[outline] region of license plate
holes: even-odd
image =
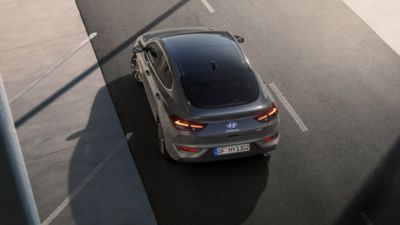
[[[240,145],[228,146],[216,148],[214,148],[214,154],[215,156],[222,155],[237,153],[241,152],[245,152],[250,151],[250,144],[242,144]]]

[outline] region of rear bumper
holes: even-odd
[[[279,140],[279,134],[277,138],[270,142],[266,143],[263,142],[263,139],[242,141],[240,142],[225,144],[216,144],[196,145],[188,145],[193,148],[202,149],[197,153],[193,153],[185,152],[178,150],[175,146],[180,144],[174,143],[168,143],[166,147],[167,147],[168,151],[172,158],[178,161],[187,162],[207,162],[246,157],[268,153],[272,151],[277,147]],[[245,144],[250,142],[250,151],[244,152],[235,153],[223,155],[214,155],[214,148],[234,145]]]

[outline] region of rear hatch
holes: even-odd
[[[264,130],[268,125],[268,123],[257,121],[256,117],[266,112],[272,104],[261,95],[257,100],[247,104],[230,107],[226,107],[215,109],[203,109],[195,107],[190,107],[191,120],[205,124],[205,128],[192,134],[199,137],[216,138],[237,137],[242,136],[253,135]]]
[[[193,132],[193,135],[198,136],[219,138],[246,135],[268,125],[254,119],[259,115],[266,112],[271,105],[270,100],[265,98],[261,91],[255,75],[251,69],[235,69],[233,70],[212,71],[182,76],[181,79],[182,87],[189,103],[189,119],[198,122],[206,124],[205,128],[197,132]]]

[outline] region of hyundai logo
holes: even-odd
[[[237,128],[238,124],[239,123],[234,122],[230,122],[226,124],[226,127],[230,129],[234,129]]]

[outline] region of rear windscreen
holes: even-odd
[[[251,70],[247,69],[241,70],[213,71],[205,73],[200,73],[192,75],[186,75],[181,77],[182,86],[186,96],[192,105],[201,108],[213,108],[235,106],[249,103],[255,101],[259,95],[259,91],[257,81]]]

